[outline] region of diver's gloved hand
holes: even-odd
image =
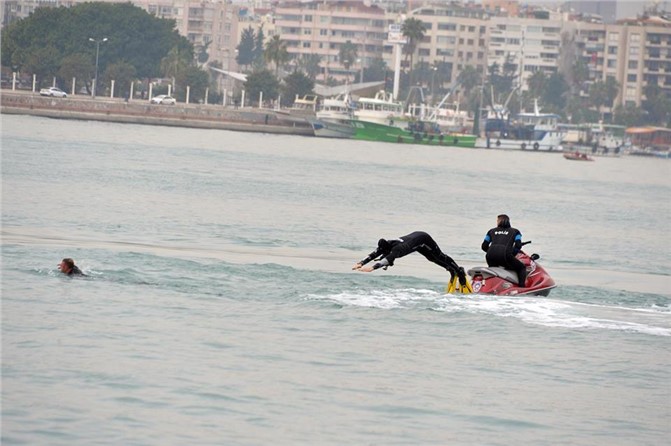
[[[465,286],[467,285],[467,281],[465,272],[463,267],[459,267],[457,274],[458,276],[459,282],[461,286]]]

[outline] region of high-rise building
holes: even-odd
[[[361,0],[301,1],[293,1],[281,2],[276,8],[276,31],[282,40],[286,42],[289,54],[294,58],[313,54],[321,56],[321,79],[324,80],[330,76],[340,80],[352,79],[355,73],[370,64],[373,59],[382,57],[383,45],[386,35],[385,11],[376,5]],[[339,58],[340,47],[348,41],[357,47],[357,60],[346,68]]]
[[[568,22],[566,28],[570,31],[577,53],[577,58],[582,60],[588,69],[588,77],[583,88],[585,95],[592,83],[605,80],[610,77],[616,80],[620,87],[620,93],[615,101],[615,105],[640,105],[645,98],[645,88],[650,85],[657,85],[667,97],[671,98],[671,22],[658,17],[644,17],[622,21],[617,24],[603,24],[579,22]],[[568,44],[564,50],[569,50]]]

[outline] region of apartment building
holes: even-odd
[[[527,79],[537,71],[542,71],[548,74],[558,71],[560,65],[561,47],[562,40],[561,36],[564,23],[561,14],[551,14],[549,20],[542,19],[511,17],[493,17],[489,24],[489,39],[487,59],[487,65],[490,66],[495,63],[502,67],[507,61],[515,66],[522,91],[528,89]]]
[[[275,18],[276,33],[286,42],[289,54],[295,58],[308,54],[315,54],[321,56],[322,73],[319,79],[324,80],[331,76],[340,80],[351,79],[354,73],[371,63],[374,58],[382,56],[387,29],[384,10],[376,5],[359,0],[335,0],[331,1],[286,1],[276,5]],[[341,45],[348,41],[357,46],[358,62],[347,69],[338,58]]]
[[[66,7],[70,7],[78,3],[78,0],[2,0],[0,3],[0,27],[6,26],[14,21],[28,17],[36,9],[42,7],[58,7],[62,6]]]
[[[605,80],[610,76],[622,87],[614,105],[639,104],[645,99],[644,92],[648,85],[656,84],[661,88],[663,93],[671,98],[671,22],[658,17],[624,20],[617,24],[599,24],[579,22],[569,22],[566,27],[572,35],[577,56],[585,62],[589,71],[589,78],[584,88],[586,92],[589,88],[589,84],[598,80]]]
[[[451,70],[451,82],[455,81],[465,66],[473,66],[485,74],[487,63],[488,15],[485,9],[473,4],[467,4],[436,2],[435,4],[422,7],[410,12],[409,16],[419,19],[425,24],[426,31],[424,39],[418,44],[417,55],[414,62],[427,62],[432,65],[439,63],[445,63]]]

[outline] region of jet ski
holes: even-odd
[[[472,292],[477,294],[514,295],[529,295],[548,296],[551,290],[557,286],[552,278],[542,266],[536,261],[541,257],[537,254],[527,255],[524,251],[520,251],[515,257],[526,265],[527,275],[525,287],[519,287],[518,282],[518,277],[516,272],[499,267],[473,267],[467,271],[468,275],[472,278],[471,283]],[[523,242],[523,246],[531,242]]]

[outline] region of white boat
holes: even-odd
[[[358,120],[385,125],[396,126],[399,120],[406,121],[407,119],[404,115],[404,107],[402,102],[395,101],[392,94],[386,92],[382,90],[376,94],[374,98],[359,98],[356,102],[356,108],[354,111],[354,118]]]
[[[565,149],[570,151],[577,150],[581,152],[589,152],[593,155],[598,156],[619,156],[630,147],[630,142],[626,136],[624,126],[597,123],[597,124],[574,125],[566,124],[559,124],[564,134],[562,143]]]
[[[510,119],[508,112],[495,108],[486,119],[484,127],[485,131],[485,136],[476,140],[476,147],[483,148],[492,148],[514,150],[555,151],[562,151],[562,145],[563,133],[559,126],[560,116],[552,113],[541,113],[535,101],[534,113],[518,113],[514,119]]]
[[[320,110],[316,112],[316,119],[310,121],[315,135],[320,137],[341,138],[352,138],[356,130],[352,123],[354,107],[355,105],[348,93],[331,98],[324,99]]]

